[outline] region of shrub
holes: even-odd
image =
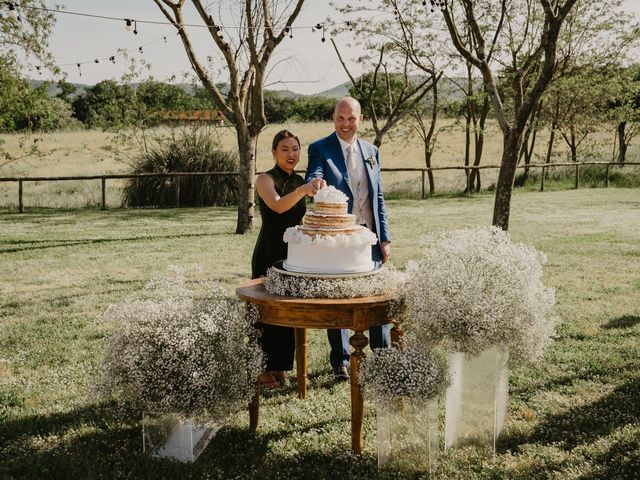
[[[114,396],[125,400],[146,412],[177,412],[189,415],[207,415],[211,418],[220,418],[245,407],[255,392],[255,381],[262,367],[262,353],[257,341],[257,331],[248,321],[244,304],[226,295],[220,286],[206,281],[188,283],[179,270],[174,275],[150,281],[141,293],[107,309],[104,318],[112,324],[112,333],[108,338],[98,391],[108,397]]]
[[[171,132],[168,137],[156,139],[155,145],[142,152],[134,167],[134,173],[203,172],[238,172],[238,160],[236,155],[220,149],[209,128],[198,128],[190,130],[184,129]],[[213,206],[224,206],[238,204],[238,184],[236,176],[219,176],[168,177],[146,177],[130,179],[123,191],[125,206],[140,207]]]

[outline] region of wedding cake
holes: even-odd
[[[355,215],[347,213],[347,196],[330,185],[320,190],[314,197],[315,205],[314,210],[305,214],[302,225],[288,228],[283,237],[287,245],[287,259],[282,263],[285,269],[293,272],[339,274],[368,272],[374,269],[374,264],[371,258],[371,246],[377,243],[377,236],[367,228],[355,224]]]

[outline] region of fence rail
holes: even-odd
[[[106,180],[111,179],[119,179],[153,177],[162,178],[207,176],[238,176],[240,172],[167,172],[163,173],[102,174],[98,175],[70,176],[15,177],[0,177],[0,182],[18,182],[18,205],[19,213],[23,213],[24,209],[23,195],[25,182],[85,180],[101,180],[102,210],[106,210]],[[592,165],[600,165],[605,166],[605,187],[609,187],[609,174],[611,166],[640,165],[640,162],[627,162],[623,164],[615,162],[576,162],[518,165],[518,169],[533,169],[542,168],[540,191],[543,191],[546,171],[551,168],[569,166],[575,168],[575,188],[579,189],[579,174],[581,166]],[[381,172],[421,172],[421,198],[426,198],[425,181],[425,176],[427,172],[450,170],[464,170],[468,179],[471,170],[499,169],[501,165],[481,165],[479,166],[457,166],[422,168],[381,168]],[[305,171],[298,171],[299,174]]]

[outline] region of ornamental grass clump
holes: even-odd
[[[555,302],[553,289],[544,287],[542,283],[542,267],[546,260],[545,256],[530,246],[512,242],[507,233],[496,227],[484,228],[478,227],[434,234],[423,238],[423,257],[407,264],[408,283],[404,291],[404,298],[409,314],[404,328],[429,348],[441,342],[449,349],[463,352],[474,356],[487,349],[499,345],[508,345],[510,352],[510,361],[525,361],[539,358],[553,336],[558,319],[551,310]]]
[[[360,370],[360,383],[364,388],[365,394],[369,396],[379,405],[395,406],[398,400],[405,398],[415,402],[427,402],[442,393],[447,386],[448,379],[445,361],[422,350],[408,345],[405,349],[389,348],[375,349],[371,355],[365,358]]]
[[[105,395],[118,397],[147,412],[176,412],[186,415],[204,415],[210,418],[221,418],[245,407],[254,393],[256,379],[262,368],[262,352],[257,342],[256,331],[247,318],[245,306],[225,293],[219,285],[206,281],[188,282],[179,272],[170,278],[150,281],[140,294],[108,308],[103,317],[113,325],[107,341],[98,390]]]

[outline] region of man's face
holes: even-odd
[[[342,102],[337,105],[333,115],[335,130],[339,138],[351,144],[355,136],[362,117],[359,107],[350,102]]]

